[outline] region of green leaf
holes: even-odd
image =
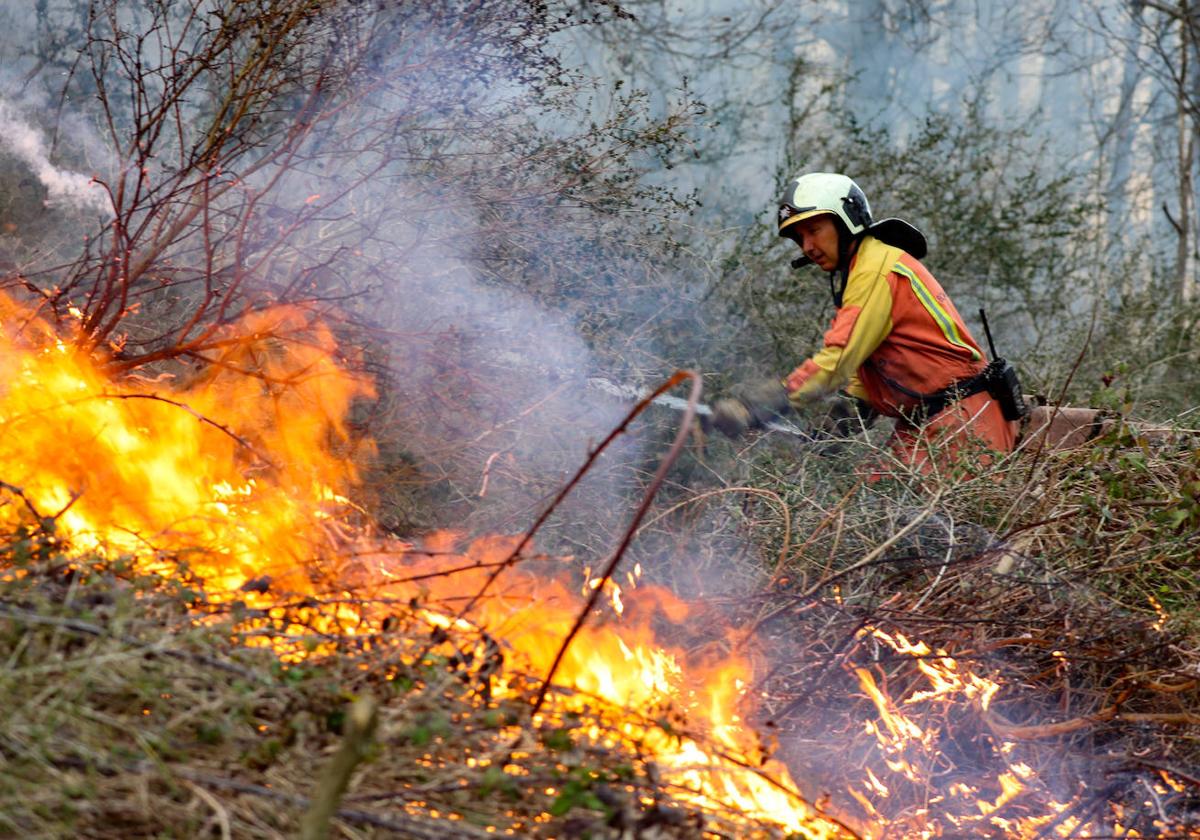
[[[556,751],[566,751],[570,750],[574,747],[574,743],[571,737],[570,730],[566,728],[558,728],[551,730],[541,732],[541,741],[547,748]]]

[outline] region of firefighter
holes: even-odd
[[[778,234],[795,242],[803,253],[792,265],[813,264],[828,273],[836,312],[821,349],[780,381],[743,388],[714,404],[713,424],[731,438],[758,427],[790,407],[801,408],[839,392],[859,408],[867,423],[877,414],[896,418],[890,448],[894,456],[922,473],[969,445],[996,452],[1012,451],[1018,424],[1004,418],[999,402],[988,392],[987,359],[944,290],[920,260],[927,252],[923,234],[899,218],[873,222],[866,195],[853,180],[842,174],[810,173],[791,180],[778,211]],[[842,417],[841,430],[850,426]]]

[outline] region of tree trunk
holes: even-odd
[[[1144,5],[1136,0],[1130,0],[1126,36],[1128,47],[1123,61],[1120,86],[1117,92],[1117,109],[1110,126],[1105,129],[1101,142],[1111,142],[1104,191],[1106,248],[1122,253],[1129,244],[1131,230],[1138,230],[1147,222],[1145,207],[1131,206],[1132,189],[1131,180],[1134,176],[1135,146],[1138,125],[1146,116],[1136,108],[1138,88],[1145,76],[1144,57],[1139,53],[1142,34]],[[1123,274],[1121,292],[1125,297],[1143,290],[1133,285],[1133,277],[1149,275],[1149,265],[1140,265],[1139,270]],[[1131,215],[1139,216],[1139,222],[1131,228]],[[1107,284],[1107,277],[1100,281]],[[1102,295],[1108,288],[1101,288]]]
[[[1178,88],[1176,92],[1179,177],[1178,202],[1179,217],[1176,221],[1177,242],[1176,287],[1179,300],[1183,305],[1192,302],[1196,298],[1193,204],[1193,171],[1196,129],[1195,117],[1191,110],[1192,93],[1189,89],[1194,73],[1193,56],[1196,46],[1194,13],[1189,7],[1189,0],[1181,0],[1179,8],[1180,48],[1180,64],[1177,79]]]

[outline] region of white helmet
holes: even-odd
[[[788,236],[786,229],[797,222],[821,214],[834,214],[841,220],[852,237],[865,231],[873,223],[867,198],[859,186],[847,176],[833,173],[809,173],[793,179],[789,184],[779,207],[778,226],[780,236]]]

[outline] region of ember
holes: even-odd
[[[78,553],[132,554],[144,568],[170,575],[180,571],[173,557],[182,556],[213,599],[238,598],[268,613],[283,598],[337,588],[339,580],[317,572],[334,545],[325,526],[356,476],[351,458],[334,454],[329,441],[347,442],[343,418],[353,398],[370,394],[369,385],[337,363],[332,335],[300,310],[288,308],[253,315],[239,330],[250,338],[234,343],[220,365],[166,394],[137,380],[118,384],[107,379],[100,363],[59,338],[50,325],[8,298],[2,298],[0,415],[5,429],[0,459],[5,479],[24,504],[0,506],[0,524],[11,529],[31,514],[54,525],[56,536]],[[771,819],[809,837],[836,836],[839,827],[819,817],[788,788],[785,769],[766,760],[738,715],[738,699],[752,678],[749,661],[711,662],[684,677],[678,655],[657,646],[647,626],[585,630],[559,669],[564,691],[534,724],[559,726],[566,715],[599,715],[589,733],[599,737],[604,729],[656,756],[690,800],[705,807],[738,809],[753,817]],[[359,594],[393,603],[420,600],[440,607],[421,611],[427,622],[458,633],[478,626],[504,641],[527,674],[546,673],[579,608],[580,599],[561,584],[513,574],[464,621],[449,619],[457,595],[482,584],[482,570],[504,560],[513,541],[497,538],[478,541],[461,557],[452,555],[449,535],[431,541],[435,554],[408,553],[403,543],[369,543],[365,536],[341,550],[358,554],[347,574]],[[307,615],[293,626],[299,631],[376,633],[391,609],[346,608],[335,612],[332,624]],[[687,710],[689,725],[699,726],[729,758],[661,724],[674,707]],[[687,608],[664,592],[640,591],[638,601],[679,620]],[[491,693],[504,697],[510,676],[497,673]],[[293,657],[312,647],[280,645],[282,655]],[[621,713],[625,709],[658,710],[646,715]],[[439,574],[457,565],[467,574]],[[617,603],[619,587],[608,585]]]
[[[403,679],[435,655],[471,674],[483,706],[521,695],[556,665],[554,689],[530,722],[535,730],[630,752],[649,762],[676,800],[709,812],[777,826],[799,837],[1076,836],[1088,832],[1140,837],[1121,827],[1120,815],[1087,821],[1054,796],[1002,737],[989,739],[1001,772],[986,782],[957,781],[940,791],[935,785],[945,708],[954,706],[985,722],[999,683],[965,670],[948,653],[874,627],[861,632],[912,664],[925,683],[899,697],[890,696],[867,665],[850,666],[877,715],[860,723],[877,747],[857,786],[817,806],[801,796],[785,765],[772,757],[751,726],[762,663],[753,641],[733,630],[690,651],[662,643],[662,630],[687,623],[691,607],[657,586],[603,584],[613,608],[586,625],[563,652],[583,600],[567,574],[532,573],[530,557],[515,555],[516,538],[480,538],[461,550],[454,534],[436,534],[418,547],[344,525],[356,476],[353,443],[343,420],[353,400],[371,395],[370,384],[348,371],[331,333],[300,308],[279,308],[248,316],[220,362],[189,379],[111,381],[99,359],[83,354],[33,312],[0,295],[0,469],[8,502],[0,507],[0,526],[46,530],[76,557],[129,555],[144,571],[196,577],[213,603],[238,601],[251,607],[248,631],[271,622],[285,632],[247,638],[272,645],[288,662],[341,650],[339,638],[379,645],[397,615],[429,629],[399,645],[388,679]],[[507,760],[499,754],[501,742],[521,735],[517,726],[497,730],[497,756],[471,757],[467,764],[521,775],[519,741],[509,741]],[[505,569],[484,598],[467,600],[499,569]],[[1170,796],[1172,780],[1166,773],[1151,794]],[[585,574],[584,593],[602,585]],[[309,594],[327,598],[319,607],[303,600]],[[866,820],[846,815],[855,802]]]

